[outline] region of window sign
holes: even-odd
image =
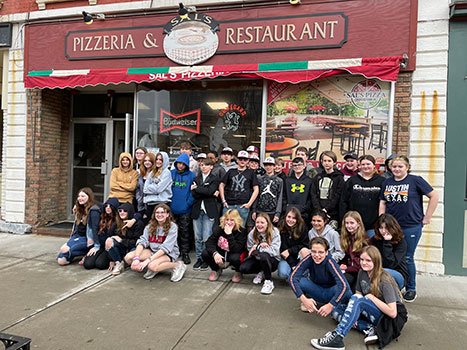
[[[266,154],[291,160],[297,147],[302,146],[307,148],[310,161],[317,161],[320,153],[327,150],[332,150],[337,156],[339,161],[343,161],[343,156],[350,151],[360,156],[366,154],[372,154],[378,163],[384,163],[386,155],[389,108],[389,99],[390,83],[377,80],[369,80],[359,76],[340,76],[326,78],[299,84],[290,84],[270,83],[269,88],[268,100]]]

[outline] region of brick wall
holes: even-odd
[[[27,129],[26,176],[26,209],[25,221],[34,226],[43,225],[49,222],[55,222],[66,219],[66,213],[68,181],[68,173],[70,118],[70,110],[71,96],[69,91],[63,90],[54,90],[46,89],[42,90],[34,89],[29,92],[32,98],[32,114],[28,105],[28,125],[33,125]]]
[[[396,84],[395,99],[394,118],[393,141],[392,153],[404,154],[407,155],[409,147],[409,124],[411,104],[410,103],[412,73],[405,72],[399,74]]]

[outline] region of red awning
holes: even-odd
[[[300,83],[334,75],[347,73],[361,75],[369,79],[375,78],[385,81],[396,81],[400,67],[402,56],[393,56],[389,57],[341,59],[331,60],[271,63],[242,65],[194,66],[161,67],[147,68],[97,69],[30,71],[25,77],[25,88],[69,88],[112,84],[149,82],[158,81],[183,81],[230,76],[235,77],[262,78],[279,82]]]

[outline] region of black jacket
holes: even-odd
[[[213,227],[213,232],[205,243],[206,249],[211,256],[217,251],[218,245],[218,241],[221,236],[225,238],[228,242],[229,248],[229,253],[238,253],[240,254],[246,250],[247,232],[243,229],[238,230],[231,233],[233,234],[227,235],[221,227],[217,225]]]
[[[303,225],[303,231],[300,237],[296,240],[287,232],[280,232],[281,239],[281,243],[280,250],[281,253],[286,250],[288,250],[289,254],[288,258],[286,260],[290,267],[295,267],[298,262],[298,255],[299,251],[303,248],[307,248],[309,244],[309,239],[307,230],[306,225]]]
[[[377,173],[369,180],[364,179],[361,174],[357,174],[357,175],[350,177],[345,184],[344,190],[341,197],[340,210],[341,219],[347,211],[352,210],[359,212],[362,218],[366,230],[374,229],[374,225],[379,215],[379,208],[380,196],[382,185],[385,179]]]
[[[116,236],[120,237],[122,239],[121,243],[128,251],[135,247],[137,239],[143,234],[144,224],[141,220],[137,220],[131,228],[127,228],[124,235],[121,230],[118,229],[116,221],[114,222],[110,228],[109,233],[109,237]],[[128,214],[128,219],[132,219],[134,216],[134,212],[133,205],[127,202],[120,205],[118,209],[124,209]]]
[[[379,240],[374,236],[371,240],[371,245],[375,246],[380,252],[382,257],[382,267],[391,269],[397,271],[403,275],[406,285],[408,278],[408,270],[407,266],[406,257],[407,244],[404,238],[398,244],[393,244],[389,241],[383,239]]]
[[[327,214],[334,220],[339,220],[339,210],[340,198],[344,188],[345,183],[344,181],[343,174],[338,170],[334,170],[331,174],[327,174],[324,170],[313,178],[311,188],[311,197],[313,210],[320,209],[326,209]],[[326,191],[325,188],[326,182],[329,182]]]
[[[312,181],[304,172],[299,179],[296,178],[295,174],[286,178],[284,189],[284,196],[283,194],[284,201],[283,210],[286,210],[290,207],[296,207],[300,211],[303,218],[306,224],[309,224],[309,212],[311,205],[311,193]]]
[[[214,194],[219,188],[220,179],[215,175],[211,173],[207,177],[205,181],[203,182],[202,174],[196,177],[193,181],[198,187],[191,191],[194,198],[194,202],[192,208],[192,218],[196,220],[199,218],[201,210],[201,204],[203,200],[206,211],[209,218],[217,218],[219,214],[218,210],[217,199]]]
[[[376,332],[378,336],[379,344],[379,349],[381,349],[385,346],[389,344],[392,340],[398,338],[408,318],[408,314],[406,309],[404,305],[400,303],[397,303],[397,315],[394,319],[384,314],[380,318],[376,328]]]

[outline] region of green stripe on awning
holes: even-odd
[[[127,74],[154,74],[169,73],[169,67],[153,67],[151,68],[129,68],[127,72]]]
[[[33,71],[29,72],[27,76],[36,77],[43,77],[50,76],[52,74],[53,70],[49,70],[47,71]]]
[[[259,72],[264,71],[280,71],[301,70],[307,70],[308,68],[308,61],[300,61],[298,62],[292,62],[270,63],[263,63],[258,65],[258,70]]]

